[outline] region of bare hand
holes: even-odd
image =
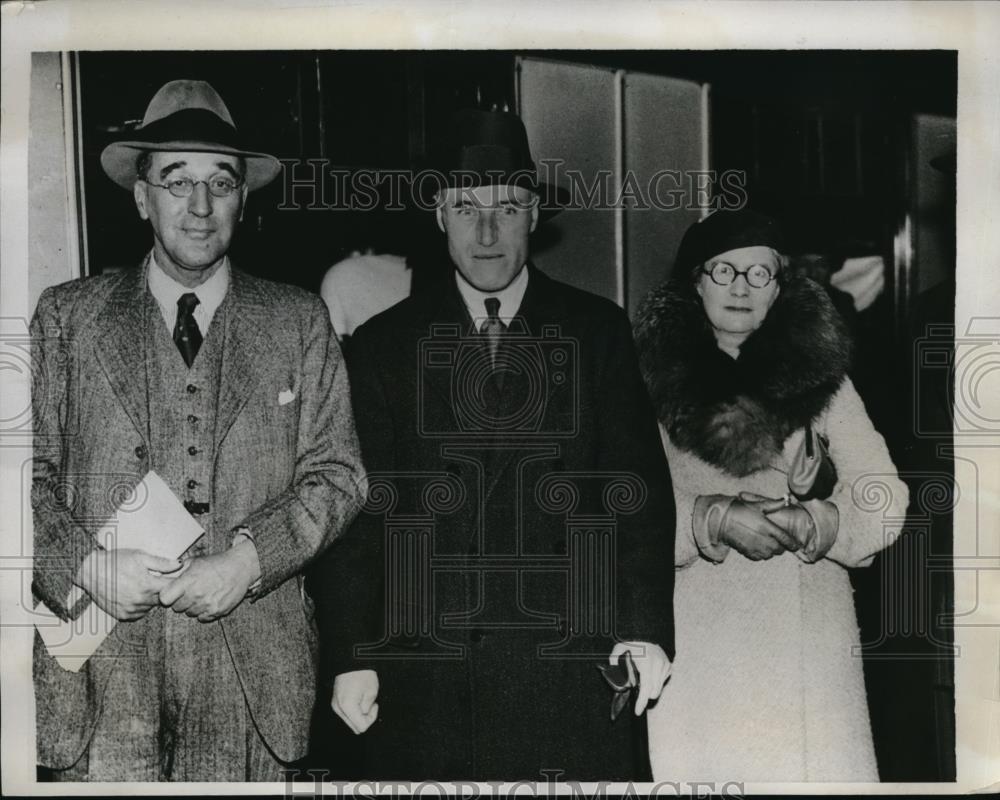
[[[366,731],[377,718],[379,707],[376,701],[379,689],[379,683],[376,671],[367,669],[338,674],[334,681],[331,708],[351,729],[356,735]]]
[[[259,575],[259,566],[254,545],[249,542],[243,542],[222,553],[191,559],[185,572],[178,577],[164,590],[160,592],[160,603],[190,617],[195,617],[202,622],[210,622],[230,614],[245,597],[250,587]]]
[[[765,560],[783,552],[799,550],[800,544],[794,536],[785,531],[767,516],[765,512],[777,503],[779,507],[785,502],[780,499],[766,502],[744,501],[742,497],[733,500],[720,526],[719,539],[732,547],[750,560]]]
[[[151,608],[159,603],[159,594],[170,585],[172,578],[152,574],[151,569],[164,574],[174,572],[180,568],[179,562],[158,557],[141,550],[131,549],[96,550],[87,557],[81,565],[75,581],[93,600],[100,608],[118,620],[133,621],[142,618]]]
[[[665,652],[659,645],[643,642],[621,642],[615,645],[609,658],[609,663],[616,664],[620,655],[627,651],[631,653],[633,661],[639,673],[639,688],[634,707],[634,712],[638,716],[644,712],[649,702],[658,699],[665,683],[670,676],[672,665]]]

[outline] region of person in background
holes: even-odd
[[[848,568],[865,566],[897,537],[909,495],[847,374],[852,346],[844,323],[822,288],[788,267],[783,236],[775,220],[748,210],[718,211],[690,227],[681,243],[670,281],[649,295],[634,324],[640,362],[659,420],[662,443],[670,462],[677,509],[675,599],[677,659],[668,688],[648,715],[651,762],[655,779],[723,781],[874,781],[878,780],[860,656],[851,650],[860,644]]]

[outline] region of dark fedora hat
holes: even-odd
[[[422,181],[421,188],[426,198],[432,199],[438,190],[446,188],[474,188],[497,185],[510,185],[523,187],[539,195],[542,216],[550,217],[567,206],[571,194],[563,187],[538,180],[536,165],[531,156],[526,129],[520,117],[508,111],[490,111],[468,109],[457,112],[452,118],[447,137],[440,149],[440,160],[435,170],[438,181]]]
[[[717,254],[744,247],[762,246],[769,247],[780,253],[786,254],[787,246],[783,230],[776,220],[766,215],[747,209],[730,210],[720,209],[690,225],[682,238],[674,265],[673,278],[683,281],[690,281],[696,268]]]
[[[245,158],[247,167],[246,182],[250,191],[268,184],[280,171],[280,163],[274,156],[248,150],[244,147],[228,109],[215,89],[208,82],[191,80],[176,80],[167,83],[157,91],[148,105],[142,122],[134,132],[132,139],[109,144],[101,154],[101,163],[107,175],[123,188],[131,189],[137,178],[136,164],[139,153],[157,151],[221,153]]]

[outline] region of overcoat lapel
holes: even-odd
[[[566,335],[562,324],[568,315],[565,300],[552,290],[552,282],[529,263],[529,280],[525,295],[502,348],[520,346],[516,340],[535,342],[545,333],[546,326],[553,326],[561,337]],[[450,329],[448,335],[467,342],[476,335],[474,325],[452,276],[434,290],[426,292],[413,318],[413,339],[417,341],[432,336],[433,328]],[[445,407],[443,413],[454,414],[453,386],[450,372],[445,369],[428,370],[423,375],[418,366],[417,377],[419,404],[431,401],[443,403]],[[511,462],[524,449],[516,447],[497,447],[485,466],[485,481],[482,508],[486,506],[491,494],[502,484],[502,479]],[[571,395],[573,377],[561,386],[554,386],[549,382],[543,387],[540,402],[544,402],[544,416],[540,423],[542,430],[554,430],[554,415],[560,410],[572,410],[572,404],[567,405],[565,397]],[[496,398],[496,415],[506,418],[519,410],[525,398],[523,382],[508,377]],[[499,445],[509,438],[508,433],[498,431],[491,439]],[[543,340],[540,349],[544,359],[547,355],[548,343]],[[558,337],[551,337],[553,347],[559,343]],[[463,435],[456,431],[458,440]]]
[[[521,304],[501,347],[517,347],[519,337],[537,346],[543,362],[541,375],[544,383],[539,392],[534,392],[527,382],[535,378],[509,376],[504,382],[499,398],[499,417],[508,418],[520,411],[527,396],[535,395],[543,405],[543,418],[539,421],[540,431],[556,430],[554,416],[564,405],[562,394],[570,391],[572,379],[559,386],[553,384],[545,373],[549,346],[545,328],[551,326],[558,335],[551,337],[551,346],[557,346],[566,334],[562,324],[568,314],[564,301],[552,291],[552,282],[529,263],[529,281]],[[488,503],[492,494],[497,488],[515,456],[523,455],[523,450],[516,447],[498,448],[489,472],[484,503]]]
[[[456,345],[460,342],[468,342],[477,335],[473,321],[459,293],[453,277],[449,276],[447,280],[437,286],[436,290],[424,295],[424,303],[415,315],[413,337],[417,347],[412,357],[419,360],[422,356],[420,341],[426,339],[444,340],[454,338]],[[423,397],[425,390],[436,395],[450,410],[453,405],[453,383],[449,371],[444,369],[423,370],[423,365],[418,363],[417,372],[417,389],[421,404],[430,398]]]
[[[98,320],[95,347],[96,356],[114,392],[140,434],[149,446],[149,412],[148,408],[145,342],[150,301],[146,287],[148,257],[140,268],[127,271],[112,291]]]
[[[237,270],[232,269],[230,289],[224,302],[225,307],[222,357],[214,453],[218,455],[221,443],[253,392],[261,377],[261,365],[268,363],[269,340],[265,334],[272,321],[267,312],[267,299],[252,279]]]

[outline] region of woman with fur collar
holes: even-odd
[[[684,236],[671,281],[652,293],[638,315],[636,335],[642,367],[657,413],[673,479],[677,511],[675,607],[677,658],[669,684],[648,717],[652,769],[656,779],[723,781],[878,781],[848,567],[865,566],[899,534],[909,495],[849,378],[850,342],[845,326],[820,286],[788,270],[781,233],[773,219],[745,211],[718,211],[692,226]],[[837,478],[827,499],[796,500],[789,493],[789,472],[803,447],[807,429],[825,438]]]

